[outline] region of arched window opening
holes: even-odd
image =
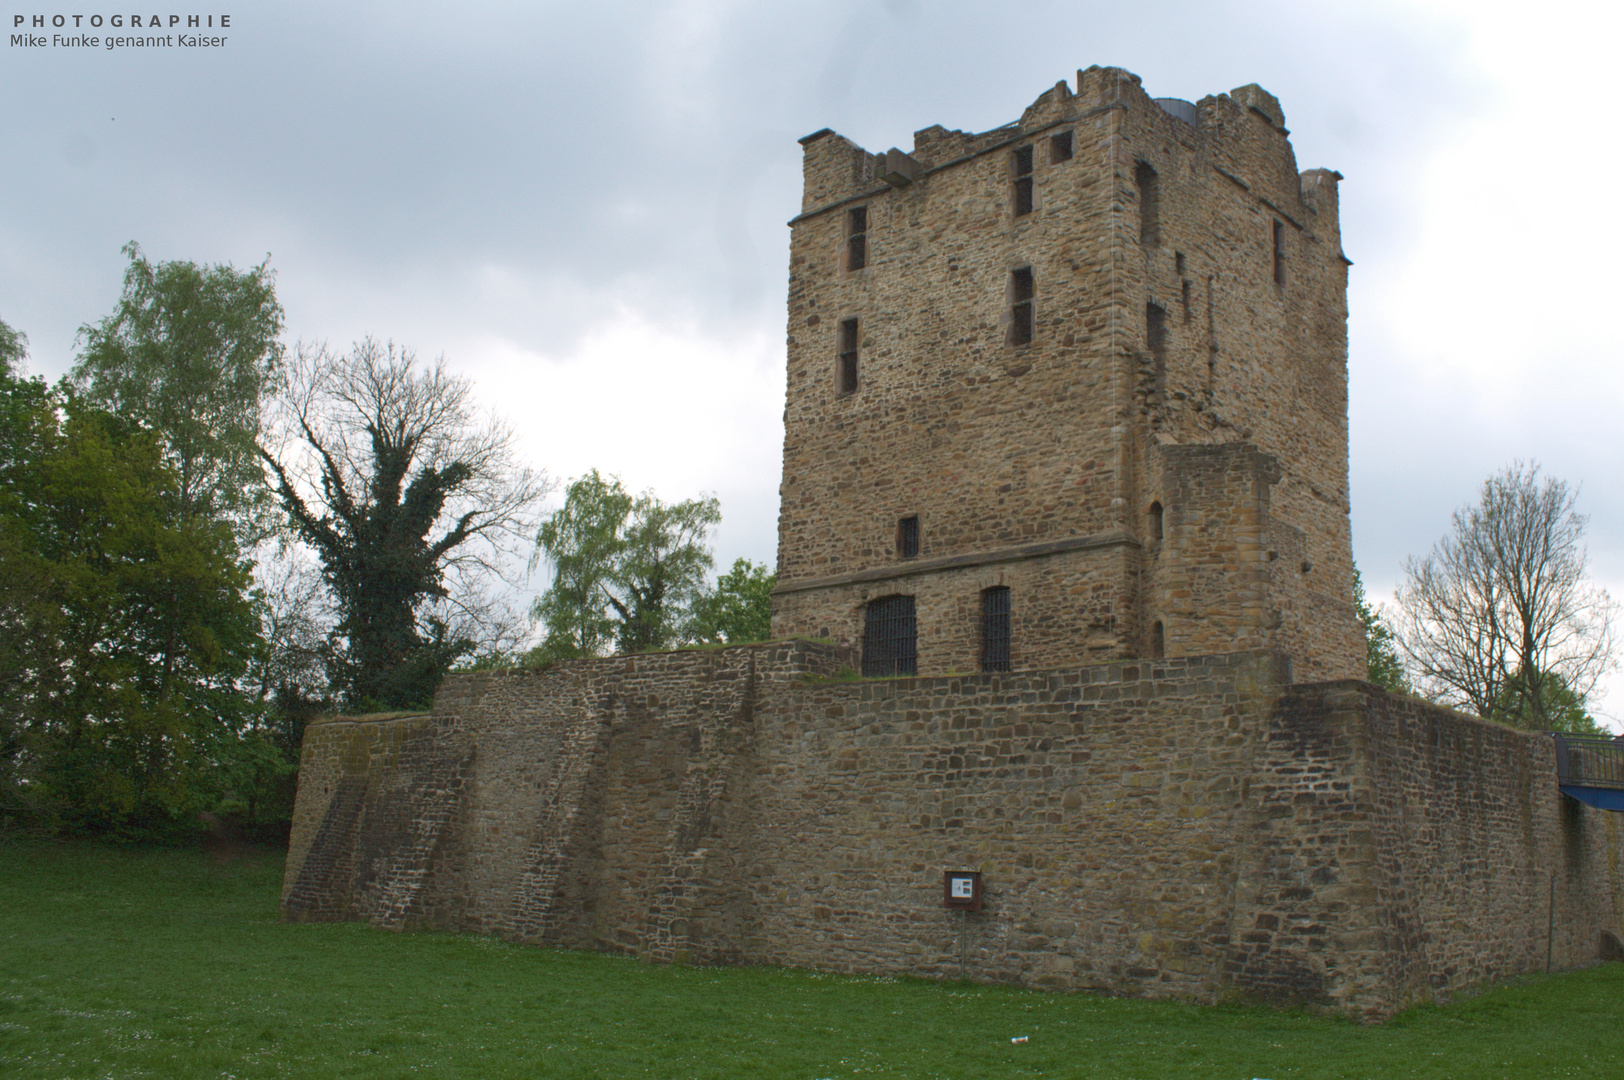
[[[1149,508],[1149,537],[1152,541],[1159,542],[1164,538],[1164,517],[1163,508],[1159,501],[1153,501]]]

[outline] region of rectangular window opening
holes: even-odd
[[[1019,216],[1031,213],[1034,208],[1033,195],[1033,147],[1029,145],[1015,150],[1013,154],[1014,189],[1014,215]]]
[[[1035,286],[1032,269],[1028,267],[1014,270],[1011,274],[1011,341],[1017,346],[1030,344],[1033,339]]]
[[[1004,585],[982,590],[982,672],[1006,672],[1011,670],[1010,589]]]
[[[1153,303],[1146,303],[1146,346],[1153,359],[1155,388],[1158,398],[1162,397],[1166,381],[1166,318],[1164,309]]]
[[[1278,286],[1283,286],[1285,282],[1284,224],[1278,220],[1274,220],[1272,236],[1273,270],[1273,281]]]
[[[847,270],[859,270],[866,266],[867,251],[866,247],[867,207],[858,207],[848,210]]]
[[[855,392],[858,385],[858,356],[859,324],[856,318],[843,320],[840,325],[840,347],[838,357],[838,375],[839,393],[843,395]]]
[[[918,556],[920,548],[920,540],[919,519],[917,515],[911,515],[899,519],[897,534],[897,551],[900,558],[913,558]]]
[[[1145,161],[1138,161],[1135,167],[1135,181],[1139,194],[1140,226],[1140,242],[1146,246],[1156,246],[1160,243],[1159,220],[1159,178],[1155,169]]]
[[[917,674],[917,625],[914,596],[891,596],[872,600],[864,607],[864,629],[862,651],[862,674],[867,677],[912,676]]]
[[[1050,164],[1057,164],[1070,159],[1073,155],[1073,134],[1070,130],[1052,136],[1050,140]]]

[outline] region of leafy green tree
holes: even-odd
[[[771,593],[776,583],[776,576],[766,565],[739,558],[728,572],[719,576],[715,588],[706,592],[695,604],[690,635],[695,642],[737,644],[770,640]]]
[[[709,532],[720,520],[719,501],[714,497],[664,504],[649,492],[637,497],[624,532],[624,549],[614,575],[616,590],[608,598],[618,617],[616,644],[622,653],[664,649],[682,643],[693,607],[703,594],[706,577],[715,561],[705,541]]]
[[[27,355],[27,337],[0,319],[0,377],[21,376]]]
[[[69,376],[84,399],[161,434],[165,461],[174,471],[181,512],[231,519],[245,545],[261,536],[271,503],[256,450],[267,396],[274,390],[283,362],[283,311],[274,293],[274,275],[265,262],[241,272],[228,265],[200,266],[191,262],[150,262],[133,241],[122,248],[129,261],[119,302],[112,315],[79,329],[83,348]]]
[[[245,699],[236,685],[257,640],[258,620],[247,590],[250,570],[226,524],[182,511],[179,484],[154,433],[78,401],[45,393],[41,384],[7,380],[7,457],[0,497],[0,623],[9,646],[0,660],[9,802],[14,810],[25,804],[81,830],[128,836],[158,836],[181,830],[210,792],[208,747],[244,728]]]
[[[553,584],[533,605],[532,617],[546,628],[546,639],[526,658],[529,664],[546,664],[557,660],[601,655],[614,638],[615,622],[610,613],[610,595],[624,547],[622,532],[634,501],[616,477],[604,478],[595,469],[568,485],[563,506],[541,524],[531,565],[544,557],[553,564]]]
[[[720,520],[719,502],[713,497],[666,504],[649,492],[632,499],[616,477],[604,478],[595,470],[568,486],[564,506],[548,518],[538,533],[536,558],[545,558],[554,568],[554,583],[536,602],[532,615],[546,627],[546,639],[527,659],[532,664],[573,657],[602,655],[612,638],[617,650],[627,653],[669,648],[686,641],[695,605],[704,594],[704,580],[714,560],[705,541],[711,528]]]
[[[1381,615],[1369,602],[1360,573],[1355,566],[1354,573],[1354,598],[1359,619],[1363,628],[1367,647],[1367,680],[1383,689],[1400,693],[1410,693],[1411,689],[1398,652],[1397,637]]]
[[[405,708],[426,705],[449,666],[479,648],[477,604],[466,602],[484,577],[498,573],[507,542],[529,540],[530,510],[548,488],[543,478],[516,463],[510,430],[494,420],[481,421],[474,412],[471,383],[447,372],[442,359],[424,368],[409,351],[364,338],[345,356],[303,348],[293,363],[287,399],[289,443],[282,457],[260,451],[274,477],[277,494],[301,540],[315,550],[338,611],[332,654],[332,680],[349,708]]]
[[[1487,717],[1521,728],[1592,734],[1601,734],[1603,730],[1589,713],[1584,699],[1573,691],[1559,676],[1548,675],[1540,680],[1543,712],[1536,714],[1532,709],[1533,694],[1528,691],[1522,672],[1517,671],[1507,680]]]

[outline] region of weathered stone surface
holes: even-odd
[[[429,717],[314,724],[309,730],[283,902],[289,918],[348,919],[493,932],[514,940],[606,949],[663,961],[780,963],[846,971],[958,976],[962,933],[966,976],[1035,986],[1214,1001],[1238,995],[1309,1004],[1367,1018],[1516,973],[1593,962],[1624,923],[1618,818],[1559,796],[1550,741],[1389,695],[1356,681],[1289,685],[1283,656],[1260,651],[1007,674],[851,681],[830,678],[854,658],[839,646],[792,642],[570,663],[543,673],[452,676]],[[971,915],[942,909],[943,869],[983,870],[986,909]]]

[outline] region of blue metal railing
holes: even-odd
[[[1615,738],[1609,735],[1587,735],[1552,732],[1555,748],[1559,784],[1591,788],[1603,788],[1624,790],[1624,737]]]

